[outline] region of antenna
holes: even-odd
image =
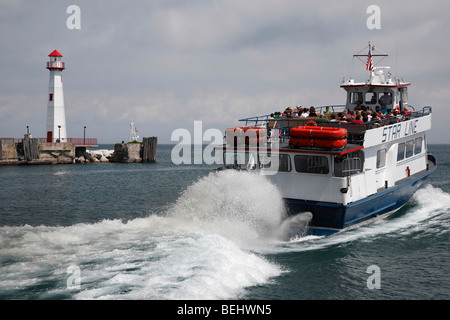
[[[396,68],[395,73],[396,73],[395,77],[397,80],[398,74],[398,39],[396,36],[396,54],[395,52],[396,58],[396,63],[395,61]]]
[[[343,70],[343,76],[345,79],[346,74],[345,61],[345,53],[343,50],[342,56],[343,60],[342,58]]]

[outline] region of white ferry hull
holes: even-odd
[[[285,201],[287,205],[289,214],[294,215],[301,213],[308,212],[312,213],[312,219],[308,226],[307,233],[309,235],[327,236],[343,230],[368,221],[378,217],[387,215],[396,211],[402,207],[412,196],[415,192],[423,186],[426,179],[436,168],[435,158],[429,154],[429,161],[430,165],[429,169],[398,185],[379,192],[373,195],[346,205],[286,198]],[[301,233],[302,229],[297,231]]]

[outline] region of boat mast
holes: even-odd
[[[366,47],[361,50],[356,54],[353,55],[353,57],[357,57],[360,61],[366,64],[366,69],[371,71],[372,73],[374,68],[373,57],[382,57],[382,59],[377,63],[380,63],[384,58],[388,57],[388,54],[380,50],[373,45],[372,46],[369,40],[368,45],[368,53],[366,54],[360,54]],[[370,60],[372,63],[372,69],[369,69],[369,64]],[[365,57],[368,59],[366,60],[360,59],[362,58],[360,57]],[[372,52],[378,51],[381,53],[374,53]]]

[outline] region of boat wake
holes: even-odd
[[[332,236],[327,237],[309,236],[301,238],[292,238],[285,244],[278,247],[279,251],[303,251],[316,250],[335,245],[340,245],[356,241],[363,242],[365,241],[370,242],[382,238],[392,238],[396,239],[411,236],[431,237],[442,234],[448,233],[450,229],[450,195],[441,189],[428,184],[423,188],[418,190],[404,207],[389,217],[375,221],[353,229],[345,230]]]
[[[397,216],[326,238],[311,236],[290,238],[289,232],[292,227],[305,225],[311,217],[307,212],[285,220],[284,205],[279,191],[263,177],[252,173],[232,170],[212,173],[188,187],[171,208],[161,213],[125,222],[118,220],[107,220],[92,224],[81,223],[66,227],[28,226],[0,228],[0,298],[17,299],[238,299],[245,296],[248,288],[270,283],[287,270],[264,255],[312,250],[353,241],[370,241],[380,236],[405,235],[418,231],[425,232],[448,232],[450,224],[450,195],[430,185],[416,193],[409,209]],[[79,268],[79,287],[72,287],[69,280],[73,280],[73,267]]]
[[[238,298],[245,294],[246,288],[267,283],[284,272],[280,266],[264,258],[255,248],[264,247],[264,242],[279,236],[278,230],[284,214],[283,202],[277,190],[261,176],[244,172],[229,171],[214,173],[198,181],[186,189],[174,205],[165,212],[125,222],[118,220],[107,220],[92,224],[76,224],[68,227],[28,226],[0,228],[0,297],[27,299],[225,299]],[[69,271],[78,270],[80,288],[73,288],[68,281],[73,279],[74,274]]]

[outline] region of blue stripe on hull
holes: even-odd
[[[397,210],[405,204],[419,188],[423,186],[425,179],[433,172],[429,170],[426,174],[397,186],[387,189],[374,195],[347,205],[291,199],[285,199],[290,215],[295,215],[302,212],[311,212],[313,216],[308,228],[308,234],[319,235],[330,235],[350,226],[354,225],[375,217]]]

